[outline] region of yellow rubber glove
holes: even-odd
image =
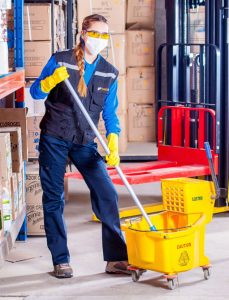
[[[118,166],[120,162],[119,152],[118,141],[118,135],[114,133],[110,133],[107,138],[108,142],[108,147],[110,151],[110,154],[108,155],[106,155],[106,161],[108,165],[114,167],[114,166]]]
[[[58,68],[57,68],[51,76],[47,77],[43,80],[41,80],[41,88],[42,92],[47,93],[48,93],[59,83],[63,81],[69,77],[69,75],[67,71],[66,67],[62,66]]]

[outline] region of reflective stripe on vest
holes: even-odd
[[[95,76],[106,77],[112,77],[110,78],[114,79],[116,78],[116,74],[114,73],[106,73],[98,71],[97,70],[94,74]],[[63,62],[59,62],[59,65],[64,66],[67,68],[75,70],[79,70],[78,66],[70,64]]]
[[[78,66],[70,64],[63,62],[62,62],[57,63],[61,66],[65,66],[67,68],[75,70],[79,70]]]
[[[106,73],[98,71],[96,71],[94,75],[96,76],[107,77],[112,77],[110,78],[115,79],[116,78],[116,74],[112,73]]]

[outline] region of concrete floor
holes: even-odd
[[[172,299],[176,300],[187,299],[199,300],[214,299],[229,299],[228,293],[229,279],[229,214],[215,216],[213,222],[207,226],[206,247],[206,253],[211,259],[213,266],[211,279],[206,282],[203,278],[203,271],[199,268],[179,275],[179,287],[173,291],[168,290],[166,282],[159,273],[148,271],[141,278],[139,282],[134,283],[129,276],[113,275],[104,274],[105,265],[103,261],[101,243],[101,227],[99,223],[90,222],[91,212],[89,195],[87,188],[82,181],[70,180],[70,199],[65,210],[68,233],[69,246],[71,254],[71,264],[74,269],[74,277],[66,280],[59,280],[49,275],[52,268],[50,255],[46,247],[46,241],[44,237],[29,238],[27,243],[16,243],[12,254],[24,257],[32,256],[32,259],[14,263],[6,262],[4,268],[0,270],[0,299],[53,300],[67,299],[82,300],[92,299],[97,300],[113,300],[122,298],[122,300],[153,299],[167,300]],[[160,185],[158,183],[139,186],[134,188],[143,204],[160,200]],[[124,187],[117,187],[120,197],[120,207],[132,205],[132,201],[128,195]]]

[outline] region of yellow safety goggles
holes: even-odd
[[[108,33],[102,33],[94,31],[88,31],[86,32],[87,36],[94,38],[97,38],[106,39],[106,40],[110,38],[110,34]]]

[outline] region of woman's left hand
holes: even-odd
[[[108,165],[108,166],[115,167],[119,165],[120,161],[119,153],[118,140],[118,135],[114,133],[110,133],[107,138],[108,142],[108,147],[110,151],[110,154],[108,155],[106,155],[106,161]]]

